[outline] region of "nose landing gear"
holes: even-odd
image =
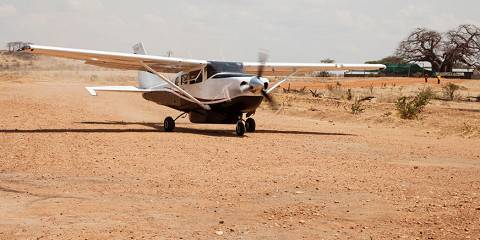
[[[245,124],[243,119],[239,120],[236,125],[236,135],[239,136],[244,136],[245,132],[251,132],[251,133],[255,132],[256,126],[255,120],[252,118],[248,118],[245,122]]]
[[[246,131],[251,133],[255,132],[256,128],[256,124],[254,119],[252,118],[248,118],[245,122]]]
[[[244,125],[243,120],[239,120],[236,125],[236,135],[239,136],[244,136],[246,130],[245,123]]]

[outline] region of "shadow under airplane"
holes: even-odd
[[[0,133],[138,133],[163,132],[163,125],[159,123],[145,122],[129,122],[117,121],[95,122],[88,122],[79,122],[79,124],[90,125],[113,125],[120,126],[139,125],[148,127],[151,129],[135,128],[69,128],[47,129],[0,129]],[[203,135],[210,136],[237,137],[232,131],[228,130],[195,129],[176,126],[174,133],[182,133]],[[322,132],[302,131],[280,130],[258,129],[255,134],[261,133],[281,134],[304,135],[336,136],[358,136],[353,134],[339,133],[328,133]]]

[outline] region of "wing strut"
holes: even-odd
[[[271,92],[283,83],[287,81],[288,80],[298,72],[298,70],[296,70],[293,72],[285,78],[282,80],[278,82],[271,87],[267,90],[266,91],[267,94],[271,93]]]
[[[190,99],[194,102],[201,106],[203,109],[207,110],[211,110],[210,106],[207,105],[201,102],[194,97],[190,94],[169,80],[168,78],[161,74],[157,72],[149,66],[142,61],[140,61],[141,65],[147,70],[153,74],[157,75],[159,77],[166,82],[172,87],[174,88]]]

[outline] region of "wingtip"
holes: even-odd
[[[86,89],[89,93],[91,96],[97,96],[97,95],[96,91],[92,88],[90,87],[86,87]]]

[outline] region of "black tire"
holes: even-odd
[[[172,117],[168,117],[166,118],[165,118],[163,127],[164,127],[165,132],[172,132],[174,130],[175,126],[175,122],[173,118]]]
[[[256,124],[254,119],[252,118],[248,118],[245,123],[246,131],[249,132],[255,132],[256,128]]]
[[[236,127],[236,135],[239,136],[244,136],[246,129],[244,123],[242,121],[238,121],[240,122],[237,122]]]

